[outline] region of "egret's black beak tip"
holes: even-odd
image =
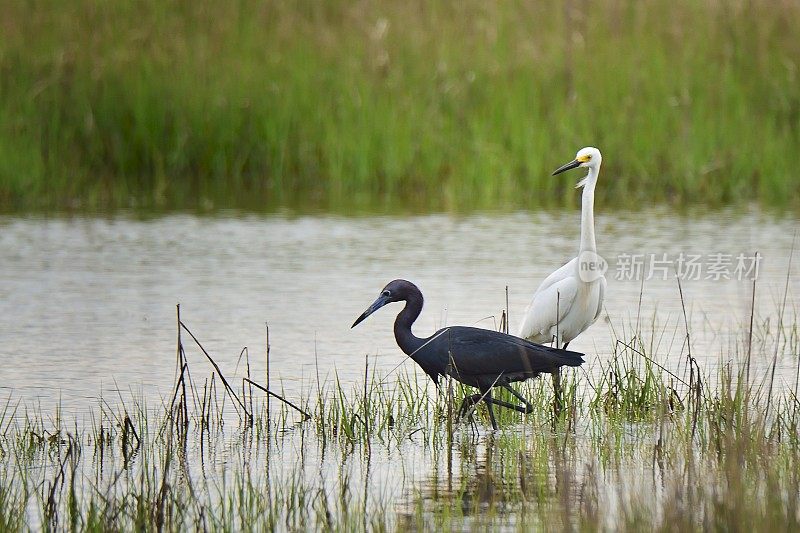
[[[570,169],[575,168],[581,165],[581,161],[579,161],[576,159],[562,166],[555,170],[552,174],[552,176],[554,176],[563,172]]]

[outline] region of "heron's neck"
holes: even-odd
[[[593,211],[595,187],[597,180],[599,168],[589,167],[589,173],[586,178],[586,183],[583,189],[582,198],[581,231],[580,252],[592,251],[596,253],[596,248]]]
[[[417,295],[412,295],[406,300],[406,304],[402,311],[397,315],[394,326],[394,332],[397,344],[407,355],[410,355],[422,345],[424,341],[413,334],[411,327],[420,314],[423,306],[423,299],[421,294]]]

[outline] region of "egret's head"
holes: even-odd
[[[602,161],[602,157],[600,152],[597,148],[591,147],[585,147],[578,151],[574,160],[560,167],[553,172],[553,176],[570,169],[580,167],[585,167],[594,168],[595,170],[599,169]],[[586,181],[585,179],[579,182],[577,186],[578,187],[585,185]]]

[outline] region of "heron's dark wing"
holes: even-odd
[[[583,362],[581,354],[535,344],[520,338],[485,329],[454,326],[441,331],[440,335],[429,344],[428,357],[436,360],[443,374],[452,356],[452,362],[460,374],[466,376],[515,375],[526,374],[533,375],[544,372],[551,372],[562,366],[578,366]]]

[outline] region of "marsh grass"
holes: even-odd
[[[312,381],[292,404],[273,382],[271,404],[257,386],[236,386],[199,342],[189,351],[183,341],[197,338],[179,318],[176,380],[172,395],[153,405],[141,397],[100,402],[87,420],[70,420],[60,410],[50,413],[7,400],[0,413],[0,524],[4,529],[89,530],[227,529],[361,530],[493,528],[567,530],[716,529],[757,531],[800,528],[800,404],[791,388],[775,387],[768,402],[769,383],[732,358],[710,375],[682,353],[688,363],[677,366],[651,337],[662,333],[655,325],[645,333],[632,326],[628,339],[617,338],[610,359],[564,375],[564,412],[554,417],[549,379],[519,383],[519,390],[535,404],[530,416],[498,409],[501,431],[489,433],[487,415],[480,406],[467,421],[453,421],[454,405],[467,391],[447,379],[438,390],[411,368],[383,374],[366,359],[363,382],[344,384],[337,378]],[[755,328],[750,354],[764,358],[782,338],[781,353],[798,353],[797,325],[788,321]],[[238,365],[249,368],[249,352],[243,349]]]
[[[792,1],[718,2],[657,0],[630,4],[609,0],[588,3],[443,1],[284,2],[247,0],[235,3],[138,1],[123,5],[92,0],[69,1],[4,2],[0,9],[3,33],[0,51],[0,208],[221,207],[265,208],[282,204],[350,210],[354,207],[448,209],[532,207],[576,202],[569,183],[548,176],[580,146],[594,144],[604,149],[604,182],[597,200],[606,205],[632,206],[655,202],[720,204],[760,200],[766,204],[797,204],[793,157],[800,138],[800,96],[798,78],[800,7]]]

